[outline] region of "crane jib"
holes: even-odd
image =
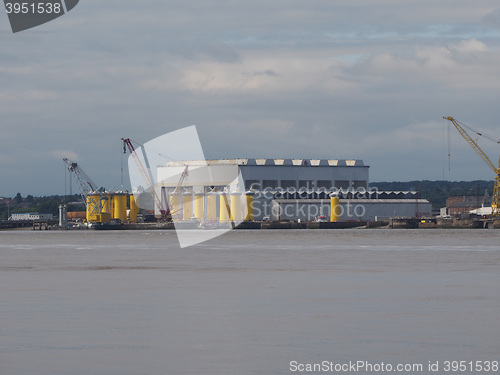
[[[457,130],[467,142],[476,152],[480,157],[495,173],[495,178],[494,189],[492,199],[492,216],[500,216],[500,155],[499,160],[498,167],[493,164],[493,163],[477,143],[457,121],[453,117],[449,116],[443,116],[443,118],[450,121],[454,126]],[[497,141],[492,137],[487,136],[488,139],[493,140],[497,143],[500,143],[500,141]],[[473,130],[477,135],[483,136],[482,134],[474,130]]]

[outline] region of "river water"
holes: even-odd
[[[180,250],[174,231],[45,231],[0,231],[0,374],[31,375],[86,374],[218,374],[279,374],[308,373],[306,365],[328,362],[336,365],[362,360],[372,364],[422,364],[424,373],[428,373],[428,364],[439,362],[439,373],[445,373],[445,361],[500,361],[500,230],[413,230],[355,229],[345,230],[232,231],[213,240]]]

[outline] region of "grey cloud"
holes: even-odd
[[[208,59],[219,62],[232,63],[237,63],[241,61],[241,56],[232,48],[228,44],[220,42],[216,42],[198,41],[190,42],[183,40],[185,41],[172,43],[169,49],[169,51],[184,58],[191,60],[198,60]]]
[[[486,15],[483,19],[484,23],[491,27],[492,27],[498,30],[500,27],[500,8],[493,10]]]
[[[359,1],[353,2],[322,0],[310,2],[296,0],[197,2],[173,1],[85,0],[65,16],[25,34],[1,35],[0,68],[0,111],[3,146],[0,157],[0,195],[63,193],[64,167],[49,150],[65,150],[78,155],[80,164],[98,184],[109,187],[120,185],[121,136],[143,142],[173,130],[196,123],[206,157],[316,157],[363,158],[371,167],[372,180],[396,179],[443,178],[440,161],[441,129],[439,121],[442,115],[452,115],[482,130],[494,125],[500,114],[496,101],[500,71],[496,49],[500,42],[500,36],[496,34],[498,10],[490,1],[464,2],[441,0],[430,2]],[[490,178],[490,174],[478,168],[479,160],[449,173],[452,179]]]

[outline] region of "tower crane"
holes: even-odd
[[[500,216],[500,156],[498,166],[497,168],[490,159],[480,147],[477,143],[467,132],[462,125],[457,122],[453,117],[447,116],[449,117],[443,116],[443,118],[451,122],[458,131],[467,142],[476,152],[485,163],[492,169],[495,174],[495,178],[494,187],[491,206],[492,208],[492,216],[496,217]],[[483,134],[472,129],[475,133],[481,136],[487,136]],[[486,138],[492,139],[490,136]],[[495,141],[500,144],[500,141]]]

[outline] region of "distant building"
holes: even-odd
[[[253,216],[255,220],[300,220],[311,221],[320,216],[330,219],[330,194],[338,194],[340,201],[340,220],[380,220],[396,216],[415,217],[432,215],[432,206],[427,200],[419,198],[417,192],[387,192],[369,188],[369,166],[365,165],[362,160],[350,159],[249,159],[188,160],[184,161],[171,161],[157,167],[157,182],[155,186],[157,195],[162,202],[162,206],[166,207],[167,197],[182,185],[182,203],[175,203],[175,212],[182,212],[185,221],[193,216],[202,218],[208,206],[214,217],[221,217],[234,198],[236,207],[240,206],[240,194],[247,192],[253,193]],[[185,178],[181,177],[187,165],[189,173]],[[156,201],[155,212],[159,215],[159,207]],[[207,200],[210,195],[214,201],[210,205]],[[225,191],[227,196],[220,194]]]
[[[163,188],[173,190],[176,186],[180,175],[187,165],[192,170],[205,166],[210,166],[212,180],[204,186],[202,185],[192,187],[194,191],[209,191],[213,189],[217,190],[219,177],[221,187],[227,185],[225,178],[237,168],[245,184],[244,189],[249,190],[280,189],[306,189],[310,190],[319,189],[349,189],[368,188],[369,178],[369,166],[364,165],[363,160],[321,159],[256,159],[248,158],[246,159],[228,159],[181,161],[168,162],[163,166],[158,167],[158,180]],[[198,183],[203,179],[199,178]]]
[[[446,203],[446,210],[448,215],[453,216],[458,216],[462,214],[468,214],[470,211],[478,209],[478,208],[491,206],[491,199],[488,195],[482,196],[476,195],[474,196],[454,196],[447,198]]]
[[[374,191],[364,192],[356,191],[336,193],[340,200],[340,207],[338,212],[340,219],[349,221],[356,220],[371,221],[386,220],[392,217],[430,217],[432,213],[432,205],[429,201],[418,197],[418,192],[410,191],[401,192],[387,191]],[[270,218],[270,220],[309,220],[322,214],[330,220],[330,194],[326,192],[311,192],[305,196],[299,193],[285,193],[275,193]]]
[[[43,213],[13,213],[9,218],[9,220],[18,221],[22,220],[37,221],[41,221],[52,220],[53,218],[53,214]]]

